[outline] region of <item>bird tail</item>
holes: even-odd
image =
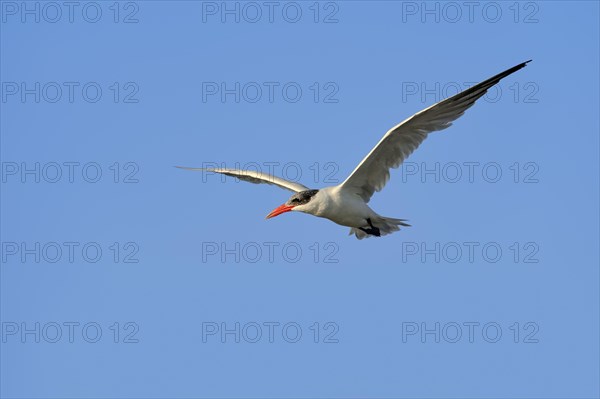
[[[406,227],[410,227],[410,226],[405,219],[399,219],[379,216],[372,221],[373,226],[379,229],[380,236],[384,236],[400,230],[400,226]],[[349,235],[355,234],[356,238],[360,240],[364,238],[374,236],[367,233],[359,228],[352,227],[350,230]],[[368,231],[370,226],[366,225],[363,227]]]

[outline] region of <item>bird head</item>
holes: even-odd
[[[319,190],[313,189],[299,192],[291,196],[287,202],[274,209],[274,210],[265,217],[268,219],[274,217],[286,212],[293,211],[309,212],[310,207],[309,204]]]

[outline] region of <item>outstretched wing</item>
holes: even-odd
[[[433,105],[417,113],[389,130],[372,150],[340,186],[343,190],[348,190],[361,196],[364,201],[368,202],[375,191],[380,191],[390,178],[390,168],[396,168],[422,143],[429,133],[447,128],[480,98],[486,93],[488,89],[505,77],[525,67],[530,60],[511,68],[454,96]]]
[[[275,185],[294,192],[298,192],[310,189],[309,188],[299,183],[293,182],[265,173],[249,170],[230,169],[222,168],[200,168],[176,166],[177,168],[194,171],[202,171],[218,173],[237,178],[241,180],[256,184],[262,184],[262,183]]]

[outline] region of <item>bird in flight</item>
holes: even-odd
[[[345,181],[338,185],[317,189],[311,189],[301,184],[258,171],[220,168],[209,168],[177,167],[183,169],[219,173],[253,183],[263,183],[272,184],[294,192],[287,202],[276,208],[265,217],[268,219],[290,211],[297,211],[328,219],[340,225],[350,227],[350,235],[353,234],[359,239],[372,236],[380,237],[400,230],[400,226],[410,226],[406,220],[381,216],[369,207],[368,203],[374,192],[382,190],[389,179],[391,168],[396,168],[423,142],[430,132],[446,129],[491,88],[502,79],[526,66],[530,60],[517,65],[449,98],[439,102],[417,113],[390,129],[355,169]]]

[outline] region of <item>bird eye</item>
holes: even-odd
[[[295,198],[290,202],[295,203],[299,202],[299,199]]]

